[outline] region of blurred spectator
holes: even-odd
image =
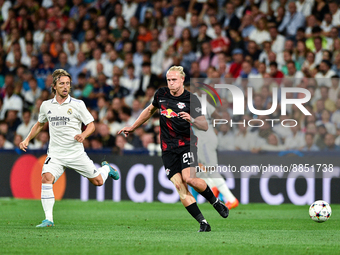
[[[246,51],[245,55],[251,57],[252,61],[257,61],[259,58],[259,56],[261,52],[258,48],[258,46],[255,41],[250,40],[247,45]]]
[[[247,129],[247,126],[246,126],[242,124],[238,125],[238,131],[235,132],[235,143],[234,141],[235,146],[235,150],[247,151],[251,151],[254,146],[256,136]]]
[[[120,77],[120,83],[121,85],[129,90],[131,95],[134,95],[135,93],[138,89],[140,84],[140,80],[139,78],[135,76],[135,68],[133,64],[129,64],[127,67],[127,77],[124,76]]]
[[[27,109],[26,108],[23,112],[23,117],[22,115],[23,122],[18,126],[16,130],[16,134],[20,135],[22,138],[26,138],[35,122],[34,120],[31,120],[31,111]]]
[[[14,79],[13,75],[6,75],[5,80],[5,95],[3,99],[3,105],[1,109],[0,116],[0,120],[4,120],[6,112],[9,110],[14,110],[18,112],[19,119],[22,115],[23,102],[21,98],[18,95],[14,94]]]
[[[16,133],[13,141],[13,144],[15,148],[19,148],[19,144],[23,141],[23,137],[21,135],[17,134]]]
[[[315,123],[317,126],[324,125],[328,133],[335,135],[336,133],[336,125],[335,127],[334,123],[330,122],[330,116],[331,116],[329,111],[325,109],[324,109],[321,114],[321,120],[316,121],[316,123]]]
[[[150,42],[150,43],[151,59],[151,71],[157,75],[159,75],[158,76],[162,74],[162,64],[164,56],[164,52],[161,50],[159,41],[156,39],[155,39]]]
[[[249,14],[243,15],[242,22],[239,28],[237,28],[239,32],[240,31],[243,38],[243,39],[247,41],[249,39],[249,35],[253,32],[252,31],[256,29],[256,28],[253,24],[252,16]]]
[[[327,133],[325,136],[324,141],[325,145],[326,145],[324,149],[326,151],[338,151],[340,150],[340,146],[336,145],[335,142],[335,138],[333,134],[331,134]]]
[[[233,76],[231,77],[237,78],[240,74],[242,69],[243,55],[243,51],[240,49],[234,49],[232,52],[233,61],[230,66],[229,71],[229,73]]]
[[[213,39],[206,34],[207,30],[207,25],[205,23],[201,23],[199,27],[199,31],[198,35],[194,38],[194,51],[199,52],[203,51],[202,50],[202,44],[206,42],[210,43],[209,42]]]
[[[104,148],[101,140],[100,137],[93,137],[95,138],[91,138],[90,141],[91,149],[96,150],[102,150]]]
[[[302,13],[298,12],[297,13],[296,6],[295,2],[290,2],[288,5],[288,11],[285,16],[282,22],[278,28],[278,31],[284,34],[288,37],[294,37],[299,27],[303,27],[305,22],[305,18]]]
[[[332,25],[335,27],[339,28],[340,26],[340,12],[339,5],[336,1],[332,0],[334,1],[329,1],[328,4],[329,10],[332,16]]]
[[[268,31],[266,18],[260,18],[256,23],[256,29],[252,31],[249,35],[249,39],[254,41],[259,45],[260,45],[265,41],[270,41],[271,39],[270,33]]]
[[[70,75],[71,73],[72,81],[74,84],[78,84],[78,77],[82,72],[83,74],[84,69],[86,69],[87,63],[85,56],[86,55],[82,52],[79,52],[77,55],[77,64],[70,67],[69,71]]]
[[[284,144],[286,149],[291,150],[297,150],[305,146],[305,139],[304,135],[300,130],[300,126],[298,123],[296,126],[292,126],[296,123],[292,122],[290,122],[290,128],[292,132],[292,134],[285,139],[285,143]]]
[[[219,23],[215,23],[213,26],[215,35],[215,37],[210,43],[212,48],[212,52],[216,54],[216,53],[223,52],[228,52],[229,50],[230,44],[230,40],[223,34],[224,30],[223,32],[221,25]]]
[[[218,151],[235,150],[234,134],[233,133],[230,129],[230,126],[226,124],[222,125],[220,125],[218,134],[217,135],[218,141],[218,145],[217,149]]]
[[[187,40],[183,42],[183,48],[181,54],[180,53],[181,67],[182,65],[185,71],[186,69],[188,72],[191,68],[191,63],[195,61],[196,61],[196,56],[195,54],[192,50],[191,42],[188,40]]]
[[[28,82],[29,82],[29,87],[30,89],[24,93],[24,100],[28,102],[30,105],[34,105],[36,101],[41,95],[42,91],[38,86],[37,81],[35,78],[31,78]]]
[[[319,149],[314,143],[314,135],[311,133],[306,133],[305,136],[305,143],[306,145],[300,149],[302,150],[300,151],[319,151]]]
[[[107,61],[106,60],[101,58],[102,51],[100,51],[102,50],[98,48],[94,50],[93,55],[92,54],[93,59],[88,62],[83,70],[83,72],[89,72],[90,76],[93,77],[97,77],[98,75],[97,66],[100,62],[103,66],[107,65]]]
[[[67,71],[69,71],[71,67],[71,66],[68,62],[68,57],[66,53],[64,52],[60,52],[59,54],[58,61],[55,65],[54,68],[57,69],[63,69]]]
[[[13,110],[8,110],[5,115],[5,121],[8,127],[8,131],[6,137],[10,142],[13,142],[14,136],[18,126],[21,124],[21,120],[17,117],[17,111]]]
[[[336,101],[336,109],[333,113],[331,117],[331,122],[335,124],[337,127],[340,126],[340,101],[339,97]]]
[[[284,75],[279,69],[278,71],[278,66],[276,62],[271,62],[270,65],[270,73],[271,77],[276,79],[280,79],[284,77]]]
[[[123,106],[119,112],[118,115],[119,113],[119,119],[121,120],[121,124],[123,127],[126,126],[131,126],[133,123],[133,119],[131,117],[131,109],[129,107]]]
[[[334,61],[334,65],[333,63],[332,69],[338,77],[339,80],[340,74],[340,52],[338,52],[335,56]],[[336,78],[334,75],[331,77]],[[340,40],[339,41],[340,43]]]
[[[98,115],[98,117],[101,123],[104,118],[105,118],[108,107],[108,102],[106,100],[105,96],[100,96],[97,101]]]
[[[134,146],[128,143],[126,137],[122,135],[117,135],[116,139],[115,144],[114,152],[118,154],[122,155],[124,150],[133,150],[134,148]]]
[[[266,142],[261,144],[257,149],[253,149],[252,151],[253,153],[257,153],[260,151],[281,151],[285,149],[285,146],[281,144],[281,143],[278,137],[275,133],[270,133],[266,139]]]
[[[10,142],[6,140],[6,138],[4,134],[0,133],[0,150],[3,149],[7,150],[8,149],[14,149],[14,145]]]
[[[331,112],[334,112],[336,109],[334,101],[333,102],[330,98],[329,100],[329,87],[326,86],[322,84],[320,87],[320,93],[322,102],[323,101],[325,109]]]
[[[216,66],[217,64],[218,59],[216,54],[213,53],[210,45],[209,42],[204,42],[201,47],[201,56],[198,60],[201,72],[206,72],[209,66]]]
[[[135,94],[135,97],[142,96],[144,96],[146,91],[147,87],[151,86],[155,88],[156,89],[160,86],[160,82],[158,77],[155,74],[151,73],[151,66],[150,62],[144,62],[142,65],[142,74],[140,78],[139,88],[138,89]]]
[[[333,101],[334,102],[336,102],[338,98],[340,91],[340,86],[339,88],[340,82],[340,77],[336,75],[335,75],[331,77],[331,84],[332,84],[330,88],[329,89],[329,99]]]
[[[106,124],[102,123],[100,123],[98,128],[99,138],[104,149],[105,148],[112,148],[115,144],[115,138],[112,134],[111,136],[109,128]]]
[[[47,131],[41,131],[38,135],[34,140],[34,144],[30,143],[28,148],[30,149],[37,150],[46,150],[48,147],[49,139],[49,135]]]
[[[325,141],[325,137],[327,133],[327,131],[325,125],[321,124],[322,125],[317,126],[317,134],[315,138],[315,142],[316,146],[318,146],[319,149],[322,150],[326,147]]]
[[[141,113],[143,109],[141,106],[141,104],[139,100],[135,99],[134,99],[132,103],[131,120],[133,123],[138,118]]]
[[[225,6],[225,14],[221,21],[224,30],[225,29],[235,29],[235,30],[239,28],[241,24],[240,19],[236,16],[235,11],[235,7],[233,3],[231,2],[227,2]]]
[[[107,125],[109,128],[110,134],[114,136],[116,135],[119,130],[123,127],[121,123],[119,122],[118,121],[117,114],[114,110],[110,109],[108,109],[106,113],[105,120],[104,118],[103,123]]]
[[[150,152],[153,151],[154,147],[153,145],[154,143],[154,137],[152,133],[146,133],[144,134],[143,134],[141,138],[143,146],[143,148],[148,149]]]
[[[130,94],[130,91],[126,88],[125,87],[120,85],[120,83],[119,76],[115,75],[112,78],[112,84],[113,82],[112,89],[113,87],[112,91],[110,91],[109,95],[109,99],[118,98],[123,99]]]
[[[125,0],[122,7],[122,15],[127,22],[126,25],[129,26],[129,22],[131,18],[135,15],[138,5],[135,1],[129,0]]]
[[[312,9],[314,2],[309,0],[299,0],[295,2],[296,4],[297,12],[303,13],[302,14],[306,17],[307,17],[312,14]]]

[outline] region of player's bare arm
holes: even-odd
[[[207,131],[208,129],[208,124],[206,119],[205,116],[199,116],[195,118],[192,118],[189,113],[185,112],[180,112],[179,115],[182,118],[187,121],[191,123],[196,127],[201,130]]]
[[[19,144],[19,148],[25,152],[26,152],[26,150],[30,141],[37,136],[44,126],[45,123],[36,122],[36,123],[32,128],[30,132],[26,138]]]
[[[75,136],[74,139],[81,143],[95,131],[95,127],[94,122],[89,123],[86,127],[86,128],[82,133]]]
[[[151,104],[146,108],[145,108],[137,119],[131,127],[125,127],[118,132],[117,134],[124,133],[125,136],[127,137],[129,133],[132,133],[137,128],[145,122],[150,119],[153,114],[157,111],[157,108]]]

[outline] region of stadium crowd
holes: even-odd
[[[14,149],[25,138],[38,118],[39,107],[43,101],[53,97],[51,92],[52,72],[59,68],[67,70],[72,76],[72,96],[83,100],[95,118],[96,132],[84,142],[85,148],[94,149],[111,148],[114,153],[120,154],[127,150],[139,149],[159,152],[159,114],[155,116],[128,138],[115,134],[123,127],[132,124],[144,108],[150,104],[157,89],[166,85],[165,72],[173,65],[182,65],[186,73],[186,83],[190,83],[190,78],[214,79],[235,84],[244,90],[245,86],[254,86],[253,101],[255,109],[269,109],[272,104],[272,87],[301,87],[309,90],[313,98],[304,106],[313,114],[307,117],[295,107],[289,108],[287,116],[280,116],[279,108],[270,116],[262,116],[258,118],[294,119],[298,121],[298,126],[284,129],[278,121],[273,128],[268,121],[261,128],[248,128],[241,125],[220,125],[216,130],[219,140],[218,149],[250,151],[257,153],[261,151],[292,150],[312,151],[325,150],[340,150],[340,100],[339,96],[340,56],[340,9],[337,1],[315,0],[229,0],[153,0],[98,0],[41,0],[0,0],[0,149]],[[240,121],[254,119],[250,111],[240,118],[232,115],[232,103],[227,95],[222,98],[223,102],[217,109],[224,118]],[[49,137],[47,124],[44,129],[28,148],[32,149],[47,149]],[[300,98],[300,93],[293,93],[291,98]],[[248,83],[252,79],[257,82]]]

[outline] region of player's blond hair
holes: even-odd
[[[183,67],[181,66],[173,66],[169,68],[166,74],[166,76],[169,72],[173,71],[177,71],[179,72],[181,76],[185,78],[185,72],[183,71]]]
[[[66,70],[62,69],[57,69],[53,72],[52,76],[53,78],[53,82],[51,88],[53,93],[56,93],[56,89],[55,91],[54,87],[57,83],[57,81],[61,78],[59,77],[66,76],[70,78],[70,82],[72,82],[72,80],[71,76]]]

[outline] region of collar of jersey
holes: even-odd
[[[67,98],[61,105],[66,103],[70,103],[71,102],[71,98],[69,94]],[[51,103],[59,104],[58,103],[56,99],[56,96],[52,99]]]

